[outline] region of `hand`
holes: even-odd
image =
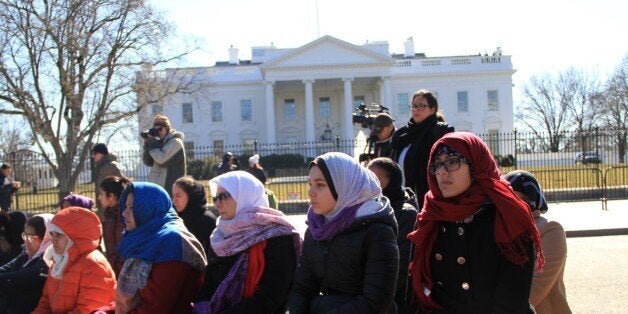
[[[19,181],[13,181],[12,184],[14,188],[19,189],[21,186],[21,182]]]

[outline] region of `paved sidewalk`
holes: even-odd
[[[593,236],[628,234],[628,200],[613,200],[607,202],[607,210],[602,210],[602,201],[565,203],[549,203],[549,209],[545,216],[546,218],[560,222],[563,226],[566,232],[568,237]]]
[[[607,206],[608,210],[602,210],[602,201],[582,202],[556,203],[549,203],[549,209],[545,216],[548,219],[560,222],[563,226],[568,237],[598,236],[628,234],[628,200],[613,200],[608,202]],[[297,229],[303,234],[306,228],[305,221],[307,216],[303,214],[299,215],[288,215],[289,219]]]

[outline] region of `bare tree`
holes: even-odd
[[[574,67],[553,76],[547,74],[539,77],[534,75],[523,88],[524,104],[515,115],[529,130],[538,135],[543,132],[549,134],[548,138],[540,143],[544,150],[555,152],[559,151],[576,143],[583,149],[591,144],[586,142],[587,136],[601,120],[603,110],[602,106],[594,104],[595,96],[599,91],[599,81],[594,73],[587,73]],[[566,136],[566,131],[577,131],[582,135],[578,141]]]
[[[0,113],[24,116],[33,135],[35,143],[59,182],[59,194],[63,195],[73,190],[86,159],[93,139],[100,129],[136,115],[146,103],[136,102],[135,95],[151,94],[150,82],[162,82],[159,94],[176,92],[183,83],[178,79],[176,86],[164,88],[163,82],[174,81],[162,76],[137,74],[182,57],[186,52],[171,52],[161,55],[175,31],[162,15],[142,0],[119,1],[103,0],[53,0],[43,1],[21,0],[0,0]],[[138,76],[153,78],[138,80]]]
[[[523,85],[523,105],[515,115],[529,130],[543,140],[539,144],[544,151],[558,152],[564,145],[564,132],[569,129],[568,112],[566,104],[556,85],[556,81],[548,75],[540,76],[533,76],[528,84]],[[543,135],[544,132],[549,135],[547,139]]]
[[[24,121],[21,117],[16,119],[11,119],[8,117],[0,117],[0,124],[1,126],[0,131],[0,156],[4,156],[5,159],[13,153],[29,149],[34,144],[32,136],[28,130],[23,128]]]
[[[616,68],[613,74],[608,81],[604,94],[600,98],[604,99],[605,107],[604,105],[605,114],[604,118],[606,128],[615,132],[614,140],[617,147],[619,162],[624,163],[626,157],[628,141],[628,56],[627,54]]]

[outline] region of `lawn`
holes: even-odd
[[[628,165],[614,165],[609,169],[610,165],[600,164],[598,165],[584,165],[550,166],[528,168],[539,180],[542,186],[546,190],[601,188],[605,177],[608,187],[628,185]],[[14,200],[13,208],[24,211],[33,212],[53,212],[58,209],[57,188],[39,190],[36,195],[30,188],[22,188]],[[308,187],[306,173],[302,176],[286,178],[271,178],[268,188],[272,190],[280,202],[301,201],[308,199],[307,193]],[[74,192],[80,194],[95,198],[94,185],[90,183],[77,186]],[[505,173],[515,168],[504,167],[501,171]],[[203,180],[203,184],[208,191],[207,181]]]

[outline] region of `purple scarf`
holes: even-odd
[[[331,220],[326,222],[324,216],[322,215],[315,214],[311,206],[308,210],[307,217],[307,225],[313,237],[317,241],[326,241],[332,239],[338,234],[347,229],[355,220],[357,211],[363,203],[359,203],[345,208],[336,216]]]
[[[229,220],[218,219],[217,226],[210,238],[212,248],[218,256],[230,256],[241,253],[225,278],[220,284],[208,304],[204,302],[195,306],[197,313],[219,313],[242,300],[248,270],[249,248],[255,244],[271,238],[292,234],[294,238],[295,250],[296,254],[295,259],[300,255],[301,241],[299,234],[287,220],[282,212],[266,207],[256,207],[254,208],[246,208],[238,211],[233,219]]]

